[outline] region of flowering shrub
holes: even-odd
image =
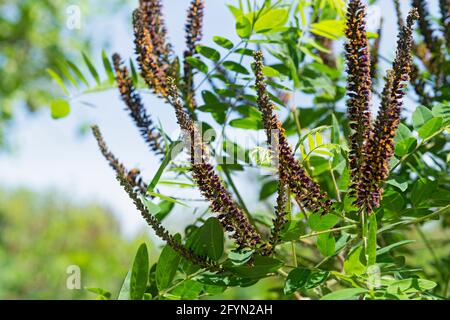
[[[241,40],[237,45],[223,37],[214,37],[217,48],[201,45],[204,1],[193,0],[188,10],[186,26],[186,48],[182,58],[177,57],[167,40],[161,1],[142,0],[133,14],[134,40],[140,77],[131,63],[131,72],[117,53],[112,57],[115,79],[127,111],[150,150],[161,159],[161,165],[151,181],[142,177],[139,169],[128,169],[108,148],[99,128],[93,125],[93,132],[102,153],[113,169],[119,182],[147,223],[166,244],[156,264],[150,268],[145,244],[140,247],[120,294],[119,298],[146,299],[196,298],[223,293],[229,287],[253,285],[263,278],[273,277],[282,281],[277,287],[281,296],[329,299],[439,299],[447,296],[449,276],[445,261],[435,257],[436,282],[429,279],[427,274],[409,265],[399,253],[411,241],[405,238],[412,226],[423,236],[421,224],[439,217],[446,227],[450,195],[446,152],[449,126],[448,75],[436,66],[444,62],[448,67],[448,37],[442,41],[432,34],[425,1],[413,1],[414,6],[404,22],[396,0],[399,30],[395,55],[386,73],[382,90],[378,91],[381,28],[376,36],[366,30],[366,5],[361,0],[350,0],[346,9],[341,1],[324,1],[307,6],[302,0],[294,6],[266,0],[262,6],[229,6],[236,19],[236,31]],[[186,206],[174,195],[162,194],[157,190],[163,174],[173,174],[176,185],[197,188],[209,209],[186,229],[184,236],[166,231],[163,220],[175,206]],[[174,112],[183,135],[175,140],[156,125],[137,88],[143,83]],[[249,209],[240,189],[232,177],[245,168],[261,179],[260,200],[270,208],[259,214]],[[254,146],[242,146],[227,135],[231,128],[247,133],[263,130],[266,136]],[[401,118],[409,82],[422,104],[412,113],[412,124]],[[334,52],[333,41],[345,36],[344,59]],[[313,102],[311,108],[297,107],[295,94],[302,94]],[[425,42],[415,42],[413,28],[417,20]],[[183,149],[188,153],[188,163],[175,163]],[[378,112],[372,116],[373,96],[379,98]],[[447,16],[442,21],[442,30],[449,30]],[[441,1],[442,13],[447,14],[445,1]],[[213,121],[200,121],[207,113]],[[419,54],[421,46],[428,52],[424,56]],[[210,89],[199,91],[207,81]],[[433,87],[435,95],[430,96],[428,87]],[[212,139],[210,132],[222,131]],[[265,63],[265,55],[275,63]],[[256,152],[258,160],[250,159]],[[418,59],[426,65],[419,67]]]

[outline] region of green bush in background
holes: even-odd
[[[117,291],[130,265],[130,255],[145,238],[127,240],[121,233],[118,222],[109,211],[95,204],[75,204],[64,197],[57,196],[51,193],[38,193],[22,189],[13,191],[0,190],[0,299],[78,299],[95,298],[94,294],[82,289],[100,285],[104,288]],[[81,270],[81,290],[69,290],[66,286],[67,278],[71,275],[66,273],[69,265],[78,265]]]

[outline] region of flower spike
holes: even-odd
[[[102,154],[109,164],[111,168],[115,171],[116,175],[120,175],[126,178],[128,182],[133,189],[145,194],[147,189],[147,185],[143,180],[138,169],[128,170],[119,160],[108,148],[106,143],[102,135],[98,126],[93,126],[92,131],[94,136],[97,141],[98,146]]]
[[[167,97],[166,78],[166,74],[170,67],[169,63],[162,63],[157,54],[158,50],[153,42],[152,33],[148,27],[149,19],[148,14],[141,6],[133,12],[133,21],[135,41],[135,48],[138,56],[137,60],[141,71],[141,75],[151,90],[152,89],[156,93],[164,97]]]
[[[195,97],[193,92],[194,86],[194,80],[193,78],[194,74],[191,65],[188,63],[186,58],[194,56],[196,53],[196,47],[202,38],[203,18],[204,4],[204,0],[192,0],[187,15],[187,21],[185,26],[186,48],[184,55],[184,80],[186,99],[186,103],[192,115],[194,115],[193,111],[196,107]]]
[[[321,191],[320,187],[308,174],[296,158],[293,151],[288,142],[285,131],[273,110],[274,108],[267,91],[263,70],[263,56],[261,51],[256,51],[254,55],[256,80],[255,84],[258,95],[257,103],[262,115],[263,124],[266,131],[268,144],[272,146],[272,150],[277,158],[280,178],[288,181],[290,190],[294,193],[298,201],[307,208],[315,212],[328,212],[331,208],[332,204],[327,195]]]
[[[156,154],[161,155],[165,152],[164,148],[162,145],[162,137],[156,129],[150,116],[146,111],[140,96],[136,91],[134,87],[132,78],[130,77],[128,69],[123,64],[119,55],[117,53],[113,55],[113,63],[116,74],[116,79],[121,96],[127,107],[130,115],[144,140],[148,145]]]
[[[408,15],[406,23],[401,30],[398,37],[396,57],[393,63],[392,70],[388,71],[384,88],[382,94],[382,99],[380,108],[372,131],[365,147],[365,152],[366,157],[362,167],[362,177],[357,188],[357,198],[356,205],[363,207],[370,215],[374,208],[379,206],[381,196],[383,191],[380,184],[386,179],[389,173],[388,163],[394,152],[394,139],[400,120],[402,101],[412,68],[412,59],[411,52],[413,44],[412,26],[418,18],[418,13],[416,9],[412,9]]]
[[[371,116],[370,111],[372,82],[371,73],[371,58],[366,30],[366,8],[360,0],[354,0],[349,2],[347,13],[347,24],[345,32],[347,40],[345,46],[347,65],[347,94],[349,98],[347,101],[347,110],[351,132],[349,138],[350,147],[349,158],[349,164],[352,178],[350,186],[351,194],[355,193],[356,186],[361,177],[361,165],[364,159],[364,145],[368,138],[371,127]]]
[[[213,167],[209,162],[208,153],[198,129],[184,109],[179,97],[177,88],[172,80],[168,84],[169,90],[169,99],[175,110],[178,123],[183,131],[190,148],[191,160],[191,166],[193,178],[204,197],[209,200],[212,211],[218,214],[218,217],[224,229],[230,233],[230,237],[235,240],[239,248],[262,248],[267,244],[263,244],[260,236],[233,199],[230,193],[225,187],[219,176],[215,172]]]
[[[140,176],[139,171],[135,169],[128,171],[109,150],[105,142],[98,126],[93,126],[92,129],[93,134],[96,139],[101,152],[114,170],[116,174],[117,179],[132,200],[146,222],[152,227],[156,234],[184,258],[201,267],[213,271],[220,271],[220,267],[213,262],[203,257],[197,255],[177,241],[161,224],[156,217],[150,214],[140,198],[139,194],[143,195],[146,193],[147,187]]]

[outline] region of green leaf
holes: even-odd
[[[429,280],[416,278],[412,278],[408,279],[404,279],[395,281],[389,284],[386,290],[386,292],[390,294],[409,293],[421,292],[431,290],[438,285],[434,282]]]
[[[414,129],[418,129],[424,125],[425,123],[433,118],[433,115],[431,111],[427,108],[423,106],[418,106],[414,112],[412,116],[412,120]]]
[[[156,281],[158,290],[161,291],[169,287],[173,280],[178,269],[179,264],[181,260],[181,256],[176,252],[168,244],[162,250],[156,266]],[[178,234],[175,236],[175,240],[180,242],[182,237]]]
[[[434,117],[440,117],[444,119],[444,123],[447,124],[449,124],[450,120],[450,106],[449,102],[444,102],[446,103],[439,103],[434,106],[432,110],[432,113]]]
[[[144,294],[147,286],[149,271],[149,262],[147,246],[144,242],[140,246],[136,254],[133,265],[131,274],[130,283],[130,298],[133,300],[142,300]]]
[[[300,236],[305,234],[306,230],[305,224],[300,220],[290,220],[283,229],[281,233],[281,237],[282,241],[291,241],[298,240]]]
[[[411,152],[415,147],[417,145],[417,141],[410,130],[407,126],[401,123],[400,123],[394,140],[395,140],[396,143],[395,148],[395,154],[400,157],[405,155]]]
[[[388,192],[386,192],[382,199],[381,204],[383,208],[391,211],[395,213],[400,212],[405,206],[405,201],[401,193],[391,190]]]
[[[338,144],[340,144],[340,128],[339,123],[334,113],[332,115],[332,119],[331,138],[331,143]]]
[[[367,292],[367,290],[362,288],[345,288],[347,289],[343,289],[336,291],[332,292],[322,297],[320,300],[349,300]]]
[[[330,233],[323,233],[325,234],[320,234],[317,238],[317,246],[322,255],[327,256],[332,256],[335,252],[335,248],[336,244],[334,236]]]
[[[115,77],[111,63],[107,55],[105,50],[102,50],[102,59],[105,70],[110,84],[114,83],[115,79]]]
[[[319,63],[323,63],[323,62],[322,58],[311,51],[311,49],[306,46],[300,46],[300,51],[306,55],[310,57],[314,60]]]
[[[443,119],[441,118],[434,118],[429,120],[426,123],[418,129],[418,134],[420,138],[425,139],[429,138],[430,137],[441,129],[443,124]]]
[[[252,266],[247,265],[237,266],[232,266],[228,269],[233,273],[241,277],[248,278],[261,278],[266,276],[267,274],[276,272],[283,264],[282,261],[266,256],[261,256],[257,255],[253,257]]]
[[[58,119],[66,117],[70,112],[70,105],[68,101],[61,99],[57,99],[59,100],[53,100],[51,103],[50,107],[51,111],[51,115],[53,119]]]
[[[197,281],[193,280],[187,280],[180,285],[173,289],[171,292],[172,295],[180,297],[181,299],[188,300],[192,300],[198,298],[199,295],[203,289],[203,284]]]
[[[284,287],[284,294],[291,294],[298,290],[315,288],[327,280],[331,272],[325,271],[316,271],[304,268],[296,268],[291,271],[286,279]]]
[[[101,85],[101,81],[98,73],[94,66],[90,60],[84,52],[82,52],[82,54],[84,61],[88,68],[91,74],[95,80],[97,84],[98,85],[100,86]]]
[[[364,273],[366,269],[366,265],[364,257],[364,254],[362,246],[359,246],[351,251],[344,261],[344,270],[346,274],[350,275],[354,275],[358,276],[363,274]]]
[[[237,35],[241,38],[246,39],[250,37],[252,33],[252,26],[250,20],[244,15],[242,15],[236,19],[236,27],[235,25]]]
[[[76,88],[80,87],[78,85],[78,84],[77,80],[76,80],[70,71],[66,63],[62,62],[64,61],[57,60],[56,62],[58,71],[60,71],[65,78],[70,81],[71,84]]]
[[[224,63],[223,61],[223,65],[226,69],[242,74],[249,75],[249,73],[247,69],[245,67],[238,63],[233,61],[225,61]]]
[[[147,194],[154,197],[157,197],[166,201],[171,202],[175,204],[178,204],[185,207],[189,207],[190,206],[186,204],[171,197],[158,193],[150,191],[147,191]]]
[[[69,93],[68,89],[67,88],[59,74],[58,74],[54,71],[51,69],[47,69],[47,73],[51,76],[60,87],[63,91],[64,93],[68,95]]]
[[[197,69],[201,72],[206,74],[207,72],[208,74],[208,67],[204,62],[197,58],[193,57],[187,57],[186,60],[187,63],[193,67]]]
[[[203,56],[215,62],[218,62],[220,59],[220,53],[216,50],[207,46],[199,45],[196,47],[196,51]]]
[[[155,175],[148,186],[147,190],[148,192],[152,192],[156,186],[160,179],[165,169],[169,164],[182,150],[182,141],[175,141],[169,146],[168,150]]]
[[[233,51],[237,54],[244,55],[248,56],[253,57],[254,53],[254,50],[253,50],[246,48],[240,48]]]
[[[224,48],[229,50],[233,48],[234,46],[232,42],[226,38],[218,36],[214,36],[213,39],[214,42],[218,45]]]
[[[234,6],[228,4],[227,6],[235,18],[236,18],[242,15],[243,14],[241,9],[238,8]]]
[[[406,139],[413,136],[411,131],[405,124],[401,123],[400,123],[395,137],[395,141],[398,142],[402,140]]]
[[[415,137],[409,137],[400,141],[395,144],[395,155],[399,157],[401,157],[412,152],[416,146],[417,145],[417,141]]]
[[[367,250],[366,255],[368,258],[367,266],[370,266],[375,264],[376,263],[377,241],[377,222],[376,215],[374,212],[369,218],[368,220],[369,224],[368,235],[367,246]]]
[[[129,60],[131,72],[133,83],[136,87],[138,84],[138,74],[135,67],[133,60],[130,57],[130,60]]]
[[[111,298],[111,293],[108,291],[101,288],[86,288],[87,291],[97,294],[96,300],[107,300]]]
[[[422,178],[416,181],[413,186],[410,197],[412,205],[417,208],[418,207],[423,203],[430,198],[430,197],[435,191],[437,187],[437,182],[435,181],[430,180]]]
[[[322,231],[327,230],[333,227],[338,223],[339,219],[339,217],[333,214],[330,214],[322,215],[319,213],[314,213],[309,216],[308,221],[309,226],[310,226],[313,231]]]
[[[261,119],[260,119],[253,117],[247,117],[249,118],[245,118],[235,119],[231,121],[230,122],[230,126],[237,128],[255,130],[259,130],[264,128]]]
[[[396,180],[397,179],[390,179],[386,181],[386,183],[396,187],[400,189],[403,192],[407,190],[408,186],[408,182],[406,181],[401,182]]]
[[[118,300],[130,300],[130,286],[131,274],[131,270],[129,270],[124,280],[118,295]]]
[[[273,29],[281,27],[285,25],[288,19],[289,10],[281,8],[279,9],[273,9],[264,14],[257,19],[254,25],[255,32],[260,33],[267,33],[273,30]]]
[[[311,24],[311,32],[317,35],[328,38],[329,39],[336,40],[343,36],[344,35],[345,21],[346,20],[323,20],[319,22]]]
[[[195,252],[197,255],[205,257],[205,256],[215,261],[219,260],[223,254],[224,250],[224,235],[222,227],[218,219],[214,217],[211,217],[205,221],[205,222],[200,228],[196,229],[186,242],[186,246]]]
[[[161,208],[156,204],[152,202],[152,201],[145,197],[143,197],[141,198],[143,203],[147,209],[149,213],[153,215],[157,215],[161,210]]]
[[[214,93],[208,90],[204,90],[201,92],[204,103],[210,105],[214,105],[220,103],[220,101]]]
[[[263,74],[267,77],[280,77],[280,75],[281,75],[279,71],[273,68],[268,66],[264,66],[263,69]]]
[[[72,62],[70,60],[66,60],[66,62],[70,69],[72,69],[72,70],[79,79],[81,81],[88,87],[89,87],[89,83],[78,67]]]
[[[385,246],[378,250],[377,255],[380,256],[387,253],[393,249],[395,249],[395,248],[415,242],[415,240],[404,240]]]
[[[156,219],[158,219],[158,221],[162,221],[171,211],[173,208],[175,204],[175,203],[166,200],[159,202],[158,206],[160,210],[155,214],[154,214]]]
[[[278,187],[278,182],[275,180],[271,180],[269,181],[264,183],[260,191],[259,199],[261,200],[265,200],[276,192]]]
[[[228,259],[231,260],[234,265],[241,265],[246,263],[252,258],[254,251],[255,250],[250,250],[248,251],[239,252],[235,251],[231,251],[228,255]]]

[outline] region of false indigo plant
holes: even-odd
[[[448,70],[449,58],[450,36],[450,5],[448,0],[439,0],[439,17],[435,19],[430,13],[428,6],[428,1],[420,0],[412,0],[412,5],[418,10],[418,31],[420,35],[419,39],[413,44],[414,54],[417,58],[418,62],[412,64],[411,82],[421,104],[426,105],[430,105],[433,100],[444,101],[449,99],[447,88],[449,81],[449,74]],[[417,63],[421,63],[425,68],[422,72]],[[399,8],[397,10],[399,18],[401,18],[401,13]],[[440,22],[438,25],[432,22],[436,20]]]
[[[257,103],[260,110],[268,141],[277,157],[279,180],[277,204],[270,244],[262,243],[261,237],[234,200],[209,162],[208,151],[196,126],[180,99],[175,81],[167,74],[168,66],[162,57],[167,53],[165,41],[165,29],[162,25],[161,6],[158,1],[141,1],[140,7],[134,11],[135,41],[142,74],[148,85],[158,93],[168,97],[168,102],[174,107],[178,123],[185,134],[190,149],[192,177],[203,195],[210,203],[212,211],[217,213],[223,227],[236,242],[238,250],[246,248],[265,253],[271,253],[279,238],[279,234],[286,222],[287,187],[301,205],[312,212],[327,213],[332,209],[332,203],[327,194],[321,191],[320,185],[311,178],[296,158],[281,123],[278,119],[266,88],[262,51],[254,53],[255,63],[256,87],[258,95]],[[393,153],[393,139],[400,119],[404,82],[408,80],[411,67],[412,25],[418,14],[413,9],[399,35],[397,54],[392,71],[388,72],[380,110],[372,129],[370,110],[372,81],[371,76],[371,59],[365,24],[365,7],[361,1],[349,1],[346,31],[347,42],[345,46],[346,52],[348,80],[348,113],[352,132],[349,137],[350,146],[349,163],[351,174],[351,187],[356,193],[356,205],[370,213],[378,206],[382,191],[380,185],[388,175],[388,162]],[[160,153],[159,135],[155,131],[140,98],[135,91],[127,69],[121,67],[120,58],[116,53],[113,58],[120,93],[143,137],[155,152]],[[187,47],[184,58],[194,56],[196,43],[201,39],[203,8],[202,1],[193,0],[189,10],[186,28]],[[126,169],[109,153],[99,135],[98,128],[93,128],[105,157],[116,171],[122,185],[134,186],[125,177]],[[192,92],[192,71],[189,64],[185,62],[185,92]],[[134,200],[136,196],[130,195]]]
[[[235,25],[242,44],[235,45],[228,39],[216,37],[213,42],[229,51],[222,59],[218,50],[201,45],[205,3],[201,0],[191,0],[185,26],[186,47],[179,59],[167,39],[162,3],[158,0],[141,0],[133,15],[134,42],[140,76],[147,87],[174,111],[188,155],[187,167],[172,163],[178,141],[173,141],[155,124],[151,109],[145,106],[139,92],[140,80],[125,65],[118,53],[111,56],[116,83],[127,111],[147,146],[161,161],[161,166],[149,184],[138,168],[128,170],[108,148],[97,125],[92,130],[102,154],[114,171],[119,182],[147,223],[167,245],[156,266],[166,266],[172,249],[182,260],[173,265],[173,274],[182,270],[187,278],[175,283],[174,287],[193,282],[201,285],[205,293],[208,286],[248,285],[266,276],[276,274],[286,278],[284,292],[302,298],[300,292],[320,286],[328,287],[327,281],[332,278],[342,287],[367,281],[369,270],[380,262],[384,273],[390,273],[395,262],[386,258],[383,252],[377,257],[377,241],[387,242],[377,227],[389,207],[383,204],[383,194],[388,198],[397,195],[391,191],[385,194],[390,173],[412,153],[445,129],[445,109],[438,109],[438,119],[423,109],[418,121],[424,127],[417,133],[423,141],[416,146],[410,142],[398,161],[395,140],[407,135],[403,142],[416,141],[406,126],[401,124],[403,101],[409,81],[423,101],[431,98],[417,62],[413,60],[413,52],[433,74],[437,83],[446,83],[446,76],[436,68],[445,55],[441,49],[442,41],[435,36],[425,1],[413,0],[414,7],[403,22],[399,1],[394,0],[399,30],[395,57],[384,79],[384,87],[380,93],[376,92],[379,83],[380,38],[370,41],[366,27],[366,7],[361,0],[350,0],[346,10],[336,14],[345,20],[345,33],[344,57],[346,69],[346,110],[348,144],[342,143],[338,121],[333,112],[331,138],[333,148],[325,152],[332,184],[323,179],[324,164],[311,156],[322,133],[330,126],[320,126],[303,137],[300,121],[308,121],[297,115],[295,106],[289,107],[295,128],[285,129],[291,119],[282,122],[283,111],[278,109],[296,101],[286,87],[273,80],[282,74],[292,80],[295,88],[314,89],[301,79],[313,73],[311,83],[315,82],[313,66],[329,75],[336,87],[342,79],[334,75],[341,64],[334,52],[330,29],[320,29],[322,14],[328,18],[331,8],[313,7],[310,21],[315,21],[311,39],[304,44],[296,28],[284,28],[282,17],[268,19],[265,15],[289,14],[283,6],[272,11],[265,5],[250,14],[239,16],[237,12],[244,9],[232,8],[239,22]],[[270,170],[272,179],[261,193],[278,193],[273,207],[269,205],[272,216],[262,218],[249,211],[230,173],[233,167],[218,162],[222,154],[202,135],[205,123],[197,122],[200,112],[209,112],[222,127],[223,143],[239,149],[239,145],[231,143],[226,136],[226,127],[264,129],[266,147],[257,147],[270,155],[270,164],[254,164],[244,159],[246,165]],[[213,216],[204,222],[204,213],[186,232],[186,240],[171,234],[162,225],[165,208],[180,204],[179,199],[161,195],[156,188],[165,168],[172,168],[177,177],[184,175],[199,192]],[[267,36],[267,43],[277,43],[287,51],[269,52],[283,64],[266,65],[263,54],[264,46],[251,51],[249,39],[253,33]],[[323,255],[324,259],[317,262],[307,254],[295,252],[298,243]],[[417,224],[448,210],[448,205],[422,217],[406,220],[406,224]],[[448,2],[440,1],[442,26],[448,26]],[[155,299],[178,290],[161,286],[151,293]],[[313,103],[329,105],[333,100],[329,92],[315,98]],[[374,299],[383,292],[368,285],[362,296]],[[417,19],[424,44],[419,44],[413,38],[413,25]],[[232,249],[225,258],[223,252],[223,234],[228,235]],[[203,90],[201,95],[205,105],[198,103],[198,91],[203,83],[209,83],[214,92]],[[292,264],[282,262],[287,250],[288,242],[292,242]],[[294,148],[290,143],[291,131],[298,131],[299,143]],[[373,96],[380,96],[378,112],[372,117]],[[245,59],[253,59],[254,78],[244,65]],[[314,58],[314,64],[298,66],[307,55]],[[240,54],[239,63],[226,59],[233,54]],[[345,96],[338,86],[335,91],[337,101]],[[214,64],[210,70],[202,58],[208,58]],[[311,153],[306,154],[303,143],[307,139]],[[245,117],[229,121],[230,116],[236,113]],[[205,77],[201,83],[195,83],[200,71]],[[419,183],[412,192],[424,192]],[[232,163],[239,171],[244,165]],[[330,273],[336,262],[338,266],[334,274]],[[414,212],[422,209],[412,203]],[[317,238],[316,244],[309,241],[312,236]],[[302,218],[294,218],[296,209]],[[340,122],[346,123],[341,111]],[[295,52],[297,44],[303,49]],[[293,268],[288,274],[284,268]],[[339,171],[339,180],[334,174]]]

